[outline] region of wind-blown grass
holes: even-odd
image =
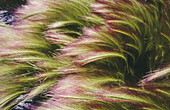
[[[53,0],[49,1],[43,0],[28,0],[28,5],[19,8],[15,13],[16,21],[12,27],[1,27],[0,38],[1,43],[0,48],[0,80],[0,108],[8,110],[12,109],[24,102],[31,99],[45,95],[45,101],[40,99],[39,105],[31,105],[26,109],[51,110],[109,110],[136,109],[165,110],[169,109],[169,85],[168,81],[169,69],[169,19],[168,15],[169,11],[169,1],[155,0],[152,3],[148,2],[133,0],[89,0],[68,0],[63,1],[59,0]],[[161,70],[153,71],[160,67],[165,67]],[[19,96],[25,96],[19,100]],[[150,74],[146,72],[151,71]]]

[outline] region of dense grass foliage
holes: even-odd
[[[14,13],[15,21],[12,26],[2,25],[0,27],[0,104],[0,108],[4,110],[80,110],[166,110],[170,109],[169,101],[170,97],[169,91],[170,89],[169,79],[170,67],[169,48],[170,36],[170,21],[169,17],[170,9],[170,2],[167,0],[49,0],[28,0],[27,5],[17,8]]]

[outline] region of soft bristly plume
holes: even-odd
[[[28,5],[19,8],[14,14],[16,17],[16,21],[12,27],[3,27],[0,34],[0,61],[0,108],[8,110],[20,107],[29,109],[48,110],[80,110],[95,109],[100,110],[147,109],[156,110],[160,109],[165,110],[169,110],[169,85],[168,81],[169,70],[168,66],[159,71],[154,71],[158,68],[169,64],[169,19],[168,15],[169,7],[168,0],[154,0],[152,1],[132,0],[53,0],[49,1],[45,0],[28,0]],[[142,77],[146,75],[149,70],[155,73],[148,74],[142,81]],[[28,101],[33,102],[29,107],[26,103]],[[34,105],[34,100],[39,100]]]
[[[163,78],[164,77],[168,77],[170,73],[170,69],[169,65],[166,67],[165,67],[155,70],[142,78],[144,79],[140,81],[139,84],[140,85],[144,85],[148,83],[148,82],[152,82],[157,79]]]

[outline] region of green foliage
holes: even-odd
[[[27,5],[20,8],[15,11],[16,21],[13,27],[5,27],[1,24],[0,31],[0,39],[1,43],[0,48],[0,109],[9,110],[16,107],[20,103],[45,93],[51,97],[39,106],[31,109],[46,110],[121,110],[144,110],[169,110],[169,81],[168,76],[170,72],[169,67],[169,31],[170,27],[169,20],[169,4],[168,0],[155,0],[148,2],[133,0],[68,0],[53,0],[49,1],[45,0],[30,0]],[[20,100],[16,99],[23,94],[24,98]],[[157,68],[164,67],[161,69]]]

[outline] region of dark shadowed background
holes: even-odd
[[[19,6],[26,4],[26,0],[0,0],[0,10],[5,10],[12,11]]]
[[[0,0],[0,22],[2,22],[8,25],[12,25],[12,24],[15,20],[13,15],[12,14],[13,11],[18,7],[26,4],[26,0]]]

